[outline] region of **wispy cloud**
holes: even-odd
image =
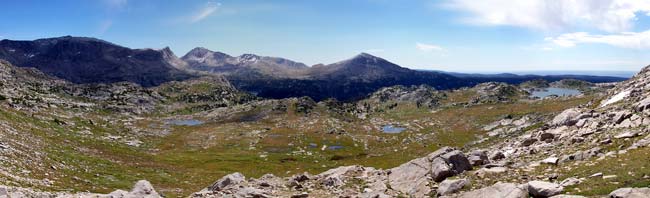
[[[524,27],[533,29],[550,30],[561,30],[573,27],[583,27],[594,28],[610,32],[619,32],[631,29],[637,19],[637,14],[650,14],[650,1],[644,0],[520,0],[516,1],[508,0],[446,0],[444,4],[447,8],[463,11],[470,15],[463,19],[471,24],[486,25],[500,25]]]
[[[200,9],[194,13],[190,19],[190,23],[196,23],[201,21],[205,19],[211,15],[216,12],[221,5],[220,3],[208,2]]]
[[[445,50],[441,47],[437,45],[428,44],[422,43],[416,43],[416,49],[420,50],[421,51],[427,51],[425,52],[432,51],[443,51]]]
[[[549,37],[545,38],[545,40],[554,44],[561,47],[573,47],[579,44],[595,43],[600,44],[605,44],[617,47],[635,49],[650,49],[650,30],[642,32],[625,32],[616,34],[600,35],[595,35],[585,32],[579,32],[563,34],[556,37]]]
[[[113,21],[111,20],[106,20],[102,22],[101,22],[98,28],[97,33],[98,35],[102,35],[108,31],[112,26],[113,25]]]

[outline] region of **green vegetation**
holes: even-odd
[[[272,110],[271,105],[261,105],[216,121],[212,121],[196,126],[170,126],[163,123],[164,111],[153,113],[127,125],[123,120],[128,118],[106,110],[87,113],[84,117],[59,115],[74,115],[75,112],[54,111],[33,115],[10,109],[0,109],[0,120],[5,120],[18,129],[29,131],[32,139],[41,143],[36,148],[47,152],[43,167],[32,167],[30,176],[34,178],[48,178],[54,182],[52,190],[107,192],[117,189],[128,189],[138,179],[147,179],[161,192],[169,197],[185,196],[210,184],[224,175],[238,171],[249,177],[258,177],[269,172],[282,177],[304,172],[315,174],[336,167],[346,165],[360,165],[387,169],[427,154],[444,146],[462,147],[482,136],[481,127],[507,115],[515,117],[533,113],[543,115],[556,113],[567,108],[587,103],[592,97],[536,101],[529,101],[463,106],[452,104],[465,103],[477,94],[467,90],[450,92],[441,102],[442,106],[434,109],[419,107],[414,103],[388,102],[393,107],[370,113],[371,119],[359,119],[347,113],[335,113],[323,105],[311,108],[309,104],[287,104],[285,109]],[[380,131],[381,125],[387,123],[395,123],[406,126],[407,130],[398,134],[385,134]],[[128,146],[123,141],[132,138],[144,142],[138,147]],[[169,134],[159,135],[146,131],[169,130]],[[193,89],[206,91],[206,85],[196,84]],[[201,119],[200,114],[194,114],[194,118]]]

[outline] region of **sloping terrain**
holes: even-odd
[[[487,186],[498,180],[488,176],[478,177],[482,166],[508,168],[496,178],[513,178],[503,181],[524,183],[520,169],[529,163],[548,157],[549,153],[528,150],[550,140],[529,135],[538,139],[526,147],[519,143],[525,135],[536,134],[541,130],[554,130],[555,125],[543,126],[566,109],[576,107],[597,107],[597,102],[619,92],[625,86],[640,87],[631,81],[606,96],[601,87],[580,96],[548,98],[541,100],[531,99],[526,91],[516,86],[499,83],[485,83],[472,88],[447,91],[436,90],[428,86],[399,86],[383,88],[362,100],[351,102],[328,100],[317,102],[307,97],[273,100],[258,98],[237,90],[224,78],[211,76],[146,88],[130,83],[92,84],[75,84],[48,76],[34,69],[15,67],[2,61],[0,104],[0,159],[0,184],[19,188],[6,188],[8,192],[28,194],[56,191],[108,193],[118,189],[129,189],[137,181],[146,179],[156,187],[156,192],[168,197],[189,196],[220,196],[231,194],[287,197],[292,195],[319,197],[358,195],[421,196],[437,193],[440,180],[452,175],[471,180],[471,190]],[[449,160],[466,156],[473,165],[469,173],[467,167],[439,175],[434,179],[427,169],[419,170],[413,168],[440,158],[446,163],[442,167],[451,166]],[[201,190],[220,178],[237,171],[256,180],[242,180],[243,176],[235,174],[230,185],[221,181],[209,188]],[[479,163],[472,157],[480,147],[491,159]],[[576,145],[595,141],[585,140],[562,150],[557,156],[581,147]],[[596,190],[594,194],[607,194],[615,185]],[[619,101],[603,108],[625,108]],[[504,159],[490,157],[498,151],[504,154]],[[614,138],[610,148],[620,148]],[[132,191],[138,193],[142,185],[137,185]],[[643,88],[638,88],[633,93],[643,93]],[[421,181],[418,185],[410,185],[413,180]],[[622,100],[635,100],[627,96]],[[70,193],[59,196],[76,196]],[[428,154],[441,149],[437,154]]]

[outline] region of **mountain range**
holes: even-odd
[[[405,68],[381,58],[366,53],[362,53],[352,58],[327,65],[321,64],[311,66],[298,62],[282,58],[245,54],[236,57],[204,48],[198,47],[179,58],[168,47],[160,50],[150,49],[131,49],[99,39],[82,37],[65,36],[61,37],[24,41],[4,40],[0,41],[0,58],[20,67],[33,67],[51,75],[76,83],[110,83],[124,81],[133,82],[145,87],[156,86],[169,81],[180,81],[207,75],[223,75],[237,88],[254,93],[261,97],[278,98],[309,96],[316,100],[335,98],[339,100],[352,100],[362,98],[382,87],[397,85],[416,85],[425,84],[438,89],[448,89],[471,86],[484,82],[494,81],[512,83],[518,83],[535,79],[554,81],[571,78],[593,82],[612,82],[625,80],[625,78],[617,77],[577,75],[489,75],[477,75],[415,70]]]

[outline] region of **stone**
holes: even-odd
[[[578,184],[582,182],[582,181],[574,177],[571,177],[566,179],[561,182],[560,181],[560,185],[564,187],[573,186]]]
[[[521,143],[521,145],[525,147],[529,146],[538,141],[536,138],[528,138],[524,139]]]
[[[431,163],[431,176],[434,181],[438,182],[442,181],[448,177],[453,176],[453,172],[451,168],[452,167],[448,165],[444,159],[440,158],[434,158],[434,159]]]
[[[550,197],[562,193],[563,189],[563,187],[558,184],[548,182],[540,181],[531,181],[529,182],[528,183],[528,192],[534,197]]]
[[[591,174],[593,175],[589,176],[591,178],[599,177],[602,178],[603,174],[604,173],[598,172],[600,173]]]
[[[646,198],[650,197],[650,188],[620,188],[610,193],[609,196],[611,198]]]
[[[397,167],[390,169],[388,177],[388,182],[392,189],[399,191],[403,193],[408,194],[419,197],[423,197],[431,193],[431,189],[428,187],[429,181],[429,174],[431,171],[431,165],[427,158],[419,158],[410,161]]]
[[[452,194],[457,192],[467,185],[468,183],[469,185],[469,181],[465,179],[460,179],[456,180],[445,180],[439,184],[439,186],[437,192],[438,195],[447,195]]]
[[[267,198],[269,197],[264,190],[250,187],[244,187],[246,188],[239,189],[237,193],[236,192],[237,197],[243,197],[262,198]]]
[[[471,165],[474,166],[478,166],[482,165],[487,164],[489,160],[488,159],[487,152],[483,150],[475,150],[469,154],[468,159]]]
[[[458,198],[517,198],[528,198],[528,193],[527,189],[524,185],[520,185],[512,183],[500,183],[500,182],[491,186],[471,191],[459,194]]]
[[[576,119],[580,114],[580,112],[575,108],[570,108],[572,109],[567,109],[562,112],[553,118],[552,122],[552,125],[556,126],[560,126],[564,125],[569,126],[574,124],[578,121]]]
[[[473,169],[472,168],[472,166],[469,161],[466,157],[462,152],[458,150],[454,150],[454,151],[449,152],[441,156],[447,163],[451,165],[452,169],[455,173],[455,174],[459,174],[465,171]]]
[[[550,157],[548,158],[547,158],[541,161],[542,164],[548,164],[557,165],[559,161],[559,158],[555,157]]]
[[[539,140],[541,141],[548,142],[553,140],[555,136],[553,133],[542,133],[541,135],[540,133],[540,137]]]
[[[154,198],[161,197],[154,189],[150,182],[149,182],[145,180],[140,180],[134,185],[133,189],[129,192],[127,197],[133,197],[150,198]]]
[[[614,138],[619,139],[624,139],[631,138],[635,137],[639,135],[639,133],[635,131],[627,131],[623,132],[618,134],[619,135],[614,136]]]
[[[235,185],[240,183],[244,181],[245,177],[240,173],[236,172],[225,176],[218,180],[208,188],[208,190],[213,191],[218,191],[222,190],[226,187],[231,185]]]

